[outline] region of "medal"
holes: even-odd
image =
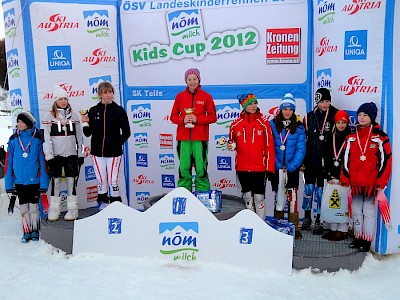
[[[36,133],[36,126],[35,128],[31,138],[26,147],[24,147],[24,146],[21,139],[19,133],[19,129],[17,133],[18,133],[18,137],[20,145],[21,148],[23,152],[22,156],[23,158],[27,158],[28,157],[28,153],[27,151]]]
[[[336,149],[336,134],[334,131],[333,136],[333,144],[334,162],[334,166],[337,167],[340,165],[339,160],[340,155],[343,150],[345,145],[345,140],[338,151]]]
[[[288,138],[290,131],[291,130],[287,130],[286,134],[284,138],[282,138],[282,132],[280,132],[280,140],[282,145],[280,146],[280,150],[284,151],[286,147],[285,148],[285,144]]]
[[[65,131],[67,131],[67,127],[64,125],[63,127],[62,125],[62,130]]]
[[[325,139],[323,134],[325,126],[329,112],[329,108],[328,108],[325,114],[325,116],[321,129],[320,128],[318,123],[318,119],[316,114],[315,116],[317,125],[317,127],[320,133],[319,139],[320,141],[324,141],[324,139]]]
[[[360,159],[362,161],[366,161],[366,157],[365,153],[367,148],[370,137],[372,130],[373,126],[371,123],[370,128],[366,141],[366,142],[363,150],[360,141],[358,130],[356,130],[357,140],[361,154]]]

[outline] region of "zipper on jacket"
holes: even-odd
[[[193,91],[192,96],[192,108],[194,108],[194,100],[195,94]],[[191,141],[192,137],[192,129],[194,128],[190,128],[190,138],[189,138]]]
[[[102,149],[102,157],[104,157],[104,147],[106,131],[106,109],[107,105],[106,103],[104,107],[103,120],[103,132]]]

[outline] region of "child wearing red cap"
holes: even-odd
[[[351,132],[349,125],[349,116],[347,112],[343,110],[339,110],[335,115],[334,119],[335,125],[333,130],[332,137],[327,144],[324,163],[328,184],[324,189],[324,196],[328,191],[335,191],[329,187],[335,188],[336,192],[341,192],[339,196],[338,194],[329,195],[329,199],[333,199],[333,203],[328,203],[326,206],[321,208],[321,219],[324,220],[329,227],[330,231],[322,235],[322,238],[332,241],[338,241],[347,239],[348,235],[348,219],[347,215],[332,215],[330,212],[338,212],[347,201],[347,190],[340,186],[340,177],[344,154],[345,142],[346,138]],[[328,207],[332,208],[330,211]],[[346,214],[347,211],[342,213]]]
[[[179,168],[179,173],[178,186],[183,187],[192,192],[192,167],[194,164],[195,170],[195,187],[196,191],[206,191],[210,190],[210,184],[207,170],[208,158],[209,125],[216,122],[216,108],[212,96],[208,93],[201,89],[200,83],[201,79],[199,70],[195,68],[191,68],[186,71],[184,77],[187,86],[185,90],[177,94],[172,109],[170,117],[171,122],[177,125],[177,131],[176,135],[177,145],[177,151],[180,163]]]
[[[389,139],[386,133],[381,130],[379,125],[375,121],[377,114],[377,108],[374,102],[362,104],[357,111],[358,122],[356,126],[356,132],[348,136],[346,140],[346,148],[344,156],[344,165],[342,171],[340,180],[342,185],[349,185],[351,189],[352,201],[351,205],[355,239],[349,246],[351,248],[357,248],[362,252],[368,252],[372,241],[375,235],[375,227],[376,215],[375,202],[378,191],[385,189],[390,179],[392,164],[392,153]]]

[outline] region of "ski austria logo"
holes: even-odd
[[[103,82],[108,82],[112,83],[112,79],[111,75],[106,75],[104,76],[89,78],[89,87],[91,91],[91,99],[96,101],[99,100],[98,91],[98,85]]]
[[[175,188],[175,179],[174,175],[166,174],[161,174],[162,186],[164,188]]]
[[[177,215],[184,215],[186,212],[186,206],[187,198],[185,197],[174,197],[172,201],[172,214]]]
[[[330,1],[324,0],[318,0],[318,21],[322,22],[323,26],[324,25],[335,22],[334,21],[334,17],[336,13],[335,10],[335,3]]]
[[[59,84],[59,86],[63,88],[67,93],[68,94],[68,98],[83,97],[85,96],[85,91],[83,90],[75,90],[72,85],[65,83]],[[42,98],[45,100],[54,100],[53,96],[53,91],[49,92],[46,92],[45,96]]]
[[[109,18],[108,11],[106,10],[95,10],[91,11],[83,11],[83,15],[86,25],[86,31],[90,34],[92,34],[97,38],[109,37]]]
[[[37,29],[44,29],[48,31],[46,32],[53,32],[58,30],[59,29],[75,29],[79,28],[79,23],[77,22],[72,22],[67,20],[67,17],[60,14],[55,14],[50,16],[48,21],[46,22],[41,22],[37,27]]]
[[[348,2],[354,2],[351,4],[347,4],[343,7],[342,12],[346,12],[350,15],[356,14],[356,13],[360,11],[376,9],[380,9],[381,5],[381,1],[375,1],[357,0],[353,0]]]
[[[9,95],[10,100],[11,108],[12,115],[16,116],[23,110],[22,99],[22,92],[20,88],[16,89],[10,90]]]
[[[140,148],[148,148],[148,134],[145,132],[142,132],[138,133],[134,133],[133,137],[134,139],[134,143],[135,147]]]
[[[318,56],[321,56],[325,54],[326,53],[334,53],[338,51],[338,46],[336,45],[332,45],[329,38],[325,37],[323,37],[320,41],[319,45],[316,47],[315,52]]]
[[[19,57],[18,50],[15,48],[9,51],[8,50],[6,54],[7,64],[7,70],[9,78],[20,78],[20,74]]]
[[[215,135],[214,138],[215,143],[216,147],[216,149],[224,151],[228,150],[227,146],[228,142],[228,134],[224,134],[222,135]]]
[[[355,93],[372,94],[376,94],[378,89],[378,87],[376,86],[372,86],[366,83],[364,78],[362,78],[358,75],[350,77],[347,81],[347,84],[341,85],[339,86],[338,91],[343,92],[344,92],[346,96],[349,96],[354,94]]]
[[[161,242],[161,246],[160,253],[167,256],[170,256],[173,261],[193,261],[197,260],[196,254],[199,250],[197,244],[197,240],[199,233],[199,226],[198,222],[163,222],[159,224],[159,233]]]
[[[231,188],[236,188],[236,183],[232,182],[230,179],[224,178],[222,179],[220,179],[220,181],[213,184],[213,188],[214,187],[218,189]]]
[[[272,28],[266,30],[266,64],[300,64],[300,59],[301,39],[300,28]]]
[[[224,128],[229,128],[231,123],[240,116],[241,108],[240,109],[240,105],[237,101],[236,103],[224,104],[216,105],[217,120],[217,124],[226,127]]]
[[[72,64],[71,47],[69,46],[47,46],[48,65],[48,69],[51,70],[63,70],[72,69]]]
[[[140,174],[131,181],[139,185],[146,184],[154,184],[154,180],[149,178],[145,175],[144,174]]]
[[[146,153],[136,153],[136,166],[139,167],[146,167],[147,169],[148,165],[148,157]]]
[[[85,181],[95,180],[96,179],[95,172],[93,166],[85,166]]]
[[[357,31],[345,31],[345,35],[344,60],[367,60],[367,30],[359,30]]]
[[[8,38],[12,38],[16,36],[16,22],[15,11],[13,7],[12,9],[5,11],[3,16],[4,16],[5,36]]]
[[[140,127],[150,127],[152,119],[151,118],[151,106],[150,102],[145,104],[141,104],[131,105],[131,110],[133,122],[134,125],[138,125]]]
[[[159,159],[160,167],[167,170],[168,169],[174,169],[175,165],[174,154],[159,154]]]
[[[148,192],[136,192],[135,197],[136,203],[139,205],[143,205],[146,200],[150,197],[150,193]]]
[[[325,69],[317,70],[316,75],[317,84],[317,88],[326,88],[330,90],[331,90],[332,86],[331,87],[332,76],[332,72],[330,68]]]
[[[217,169],[223,171],[228,171],[232,170],[232,168],[231,157],[227,156],[217,156]]]
[[[114,55],[109,55],[109,54],[106,49],[105,51],[103,48],[98,48],[94,50],[93,51],[91,56],[87,56],[81,61],[84,63],[88,63],[93,66],[102,63],[115,63],[116,61],[116,56]]]

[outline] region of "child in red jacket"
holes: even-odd
[[[236,150],[236,170],[242,190],[244,196],[246,208],[250,209],[256,212],[261,219],[265,221],[266,212],[264,200],[265,196],[266,177],[267,172],[273,173],[275,169],[275,156],[274,141],[270,124],[265,115],[263,115],[258,107],[258,101],[256,96],[251,93],[246,93],[237,96],[243,110],[238,118],[230,126],[228,149],[232,151]]]
[[[357,111],[358,121],[355,133],[349,135],[346,140],[346,149],[344,159],[344,165],[341,176],[341,183],[345,185],[350,185],[352,197],[352,215],[355,238],[353,242],[348,246],[351,248],[357,248],[363,252],[368,252],[372,241],[375,235],[375,227],[376,213],[375,204],[377,192],[387,186],[390,178],[392,162],[392,156],[390,142],[386,133],[381,130],[379,125],[375,121],[377,114],[377,106],[372,102],[362,104]]]

